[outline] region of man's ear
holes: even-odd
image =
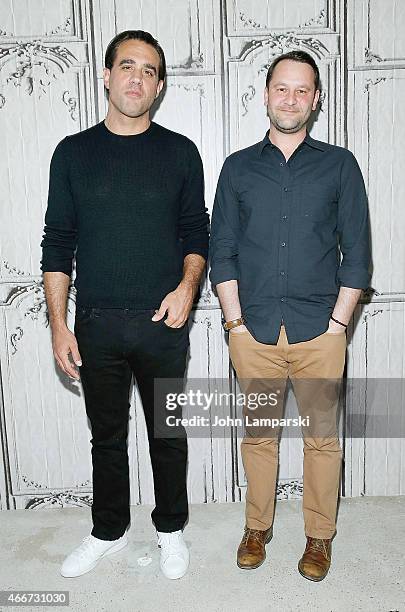
[[[315,111],[319,101],[321,91],[319,90],[320,89],[316,90],[313,102],[312,109],[314,111]]]
[[[104,85],[107,90],[109,89],[110,70],[111,69],[105,68],[103,70],[103,75]]]
[[[156,95],[155,96],[155,100],[159,96],[163,88],[164,84],[164,80],[159,80],[157,87]]]
[[[264,104],[267,108],[268,104],[268,90],[267,85],[264,90]]]

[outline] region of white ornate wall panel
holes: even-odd
[[[356,332],[349,348],[348,367],[349,390],[347,394],[347,422],[356,414],[361,424],[355,437],[347,437],[345,486],[347,495],[382,495],[405,494],[405,481],[403,469],[405,454],[405,442],[403,434],[405,430],[404,395],[405,364],[403,348],[405,344],[405,317],[404,302],[385,300],[385,302],[369,304],[356,310],[353,322]],[[379,427],[373,427],[376,416],[381,419]],[[365,435],[360,435],[362,428]],[[384,392],[377,391],[380,387]],[[373,430],[375,435],[369,435]]]
[[[0,278],[25,277],[39,274],[40,251],[37,238],[42,231],[48,184],[48,169],[50,157],[56,145],[65,135],[85,129],[94,123],[94,106],[91,47],[88,43],[88,2],[63,2],[59,5],[48,0],[39,12],[37,3],[32,0],[21,3],[1,2],[0,6],[4,20],[4,35],[0,37],[0,128],[5,152],[4,161],[0,166],[0,181],[7,206],[2,206],[0,213],[0,226],[8,229],[1,242],[0,263]]]
[[[405,3],[401,0],[351,0],[349,4],[348,27],[348,42],[351,43],[349,55],[350,68],[399,67],[405,67],[405,38],[404,34],[405,12]]]
[[[404,97],[405,68],[404,3],[400,0],[221,0],[5,0],[0,0],[0,131],[2,135],[0,225],[0,362],[1,378],[0,419],[1,433],[0,508],[91,504],[90,436],[80,387],[61,378],[53,362],[39,273],[40,243],[47,197],[49,162],[55,146],[64,136],[84,129],[105,117],[106,105],[102,75],[105,48],[113,36],[124,29],[150,29],[165,49],[168,66],[167,90],[154,111],[154,120],[191,138],[197,144],[205,166],[207,206],[211,212],[218,173],[225,155],[262,138],[268,125],[262,98],[267,66],[278,53],[298,48],[309,51],[320,65],[323,89],[321,109],[312,127],[312,136],[353,149],[363,170],[369,192],[374,263],[372,303],[356,310],[348,363],[348,377],[403,376],[404,342],[405,251],[401,234],[405,185],[401,162],[405,128],[399,106]],[[240,431],[220,437],[190,438],[189,491],[192,502],[240,500],[245,496],[246,484],[239,451]],[[404,446],[400,438],[370,439],[345,437],[344,493],[348,495],[404,493]],[[218,301],[206,281],[197,311],[192,314],[189,378],[221,378],[233,390],[235,381],[229,366],[227,345],[221,328]],[[129,445],[133,504],[154,501],[147,439],[139,396],[134,388],[131,410]],[[302,495],[302,441],[295,439],[281,440],[279,497],[294,497]],[[347,393],[347,407],[367,415],[371,409],[367,395]],[[73,318],[75,294],[71,291],[69,306]],[[288,406],[295,403],[290,393]]]
[[[213,73],[220,70],[219,46],[220,42],[220,3],[216,0],[166,0],[163,5],[160,0],[151,0],[147,3],[140,0],[96,0],[96,22],[99,27],[98,41],[102,44],[100,51],[104,51],[110,39],[121,31],[132,29],[144,29],[153,33],[164,49],[169,73],[181,74],[186,73]],[[101,71],[103,52],[98,54],[97,65]]]
[[[286,30],[296,30],[300,29],[320,31],[336,31],[336,11],[339,11],[339,2],[327,0],[305,0],[298,2],[267,0],[260,1],[254,0],[226,0],[227,14],[227,32],[229,36],[261,35],[280,30],[285,36]]]
[[[1,354],[5,425],[7,437],[13,501],[15,507],[24,507],[28,499],[39,494],[49,500],[63,494],[67,488],[83,493],[91,489],[91,471],[88,447],[90,438],[84,406],[81,387],[60,374],[56,368],[50,349],[49,333],[44,305],[42,288],[35,283],[12,288],[5,305],[1,310]],[[73,324],[74,301],[69,299],[69,325]]]
[[[399,105],[405,92],[404,3],[399,1],[349,0],[347,21],[348,89],[347,124],[348,147],[354,152],[362,168],[369,196],[373,261],[371,303],[358,308],[353,319],[355,330],[349,353],[348,376],[371,381],[369,392],[361,386],[357,394],[347,394],[348,413],[357,411],[367,419],[373,416],[373,379],[404,379],[404,331],[405,309],[404,245],[401,230],[404,220],[403,204],[405,192],[405,184],[402,170],[403,142],[405,127]],[[403,423],[398,422],[398,430],[403,434],[398,436],[391,429],[386,437],[371,437],[365,432],[363,436],[346,439],[345,493],[351,495],[382,495],[403,493],[405,486]],[[382,423],[388,424],[397,403],[389,397],[395,387],[394,382],[387,392],[387,400],[381,402]],[[404,401],[402,397],[399,402],[403,407]]]
[[[373,287],[380,296],[391,295],[405,295],[405,255],[402,226],[403,212],[403,203],[405,199],[405,184],[403,180],[403,145],[405,137],[405,120],[402,113],[398,113],[400,101],[405,97],[405,69],[389,70],[375,69],[371,70],[351,71],[349,75],[350,106],[353,110],[348,119],[349,147],[355,154],[362,168],[368,190],[372,222],[371,229],[373,252]],[[387,275],[387,261],[394,264]]]

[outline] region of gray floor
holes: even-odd
[[[316,612],[359,611],[376,612],[405,611],[405,497],[361,498],[343,500],[340,507],[337,537],[334,542],[332,566],[329,575],[322,583],[312,583],[302,578],[296,570],[297,562],[305,546],[300,501],[282,501],[277,504],[274,538],[267,548],[267,560],[255,571],[240,571],[235,564],[235,553],[241,534],[244,509],[242,504],[216,504],[192,506],[185,537],[191,549],[191,563],[189,573],[180,581],[169,581],[160,575],[155,534],[149,519],[150,507],[133,507],[129,547],[101,561],[95,570],[79,578],[66,580],[59,575],[59,567],[65,555],[90,531],[90,512],[86,509],[54,509],[39,511],[13,511],[0,513],[0,589],[69,590],[71,607],[56,609],[119,612],[123,611],[214,612],[307,611]]]

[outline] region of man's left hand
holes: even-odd
[[[180,283],[176,289],[168,294],[166,296],[162,301],[159,309],[152,318],[152,321],[160,321],[165,315],[167,311],[168,317],[164,322],[168,327],[178,328],[182,327],[186,322],[192,307],[194,293],[191,285]]]

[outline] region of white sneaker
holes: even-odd
[[[112,541],[99,539],[91,535],[85,537],[82,542],[63,562],[60,572],[63,577],[77,577],[93,569],[98,563],[102,557],[109,555],[122,549],[128,544],[127,531],[123,536],[118,539]]]
[[[160,566],[163,573],[168,579],[177,579],[183,577],[187,571],[189,564],[189,552],[186,544],[183,538],[182,531],[169,532],[171,533],[157,532],[158,538],[158,545],[161,549]]]

